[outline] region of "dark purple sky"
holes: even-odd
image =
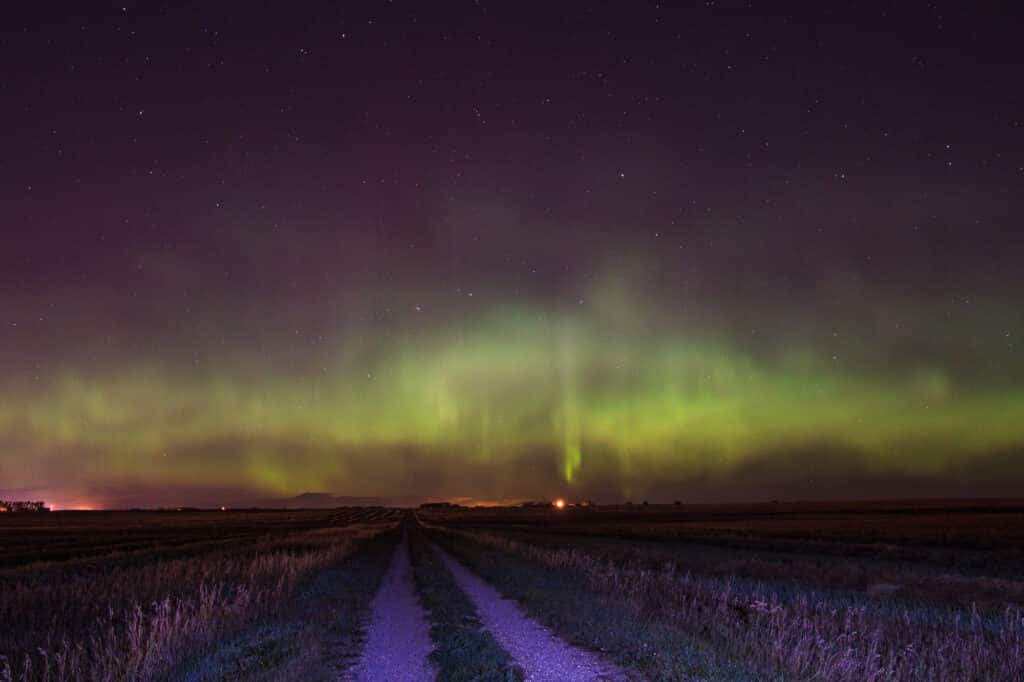
[[[6,3],[0,13],[0,492],[45,496],[64,504],[161,503],[224,497],[262,499],[306,492],[503,498],[546,495],[742,497],[1000,493],[1024,478],[1023,266],[1024,116],[1019,13],[944,3],[533,3],[479,2],[246,3],[231,10],[205,3]]]

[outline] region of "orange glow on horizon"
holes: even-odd
[[[562,498],[558,498],[553,502],[553,506],[558,509],[564,509],[566,506],[566,501]]]
[[[73,499],[50,501],[47,504],[51,511],[96,511],[104,508],[101,502],[87,499]]]

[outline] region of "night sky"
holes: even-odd
[[[452,2],[240,3],[234,12],[205,3],[6,2],[0,20],[0,496],[44,499],[59,507],[244,503],[306,493],[502,500],[561,495],[605,501],[692,501],[1012,494],[1024,485],[1024,85],[1021,73],[1021,17],[958,3],[718,2],[524,3]]]

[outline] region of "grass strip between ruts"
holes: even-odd
[[[438,672],[438,680],[446,682],[493,681],[517,682],[523,679],[523,673],[510,656],[483,627],[471,600],[458,586],[450,573],[419,530],[410,528],[409,539],[414,579],[419,596],[431,623],[430,636],[436,647],[430,657]]]

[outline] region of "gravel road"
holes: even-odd
[[[415,592],[409,555],[407,536],[403,537],[396,550],[373,603],[367,641],[358,662],[343,679],[358,682],[422,682],[434,680],[436,675],[427,659],[432,649],[428,624]]]
[[[621,669],[592,653],[566,643],[547,628],[525,615],[515,602],[503,598],[498,591],[459,563],[447,553],[435,545],[437,551],[461,588],[472,600],[485,627],[524,670],[528,682],[591,682],[602,680],[619,682],[630,679]]]

